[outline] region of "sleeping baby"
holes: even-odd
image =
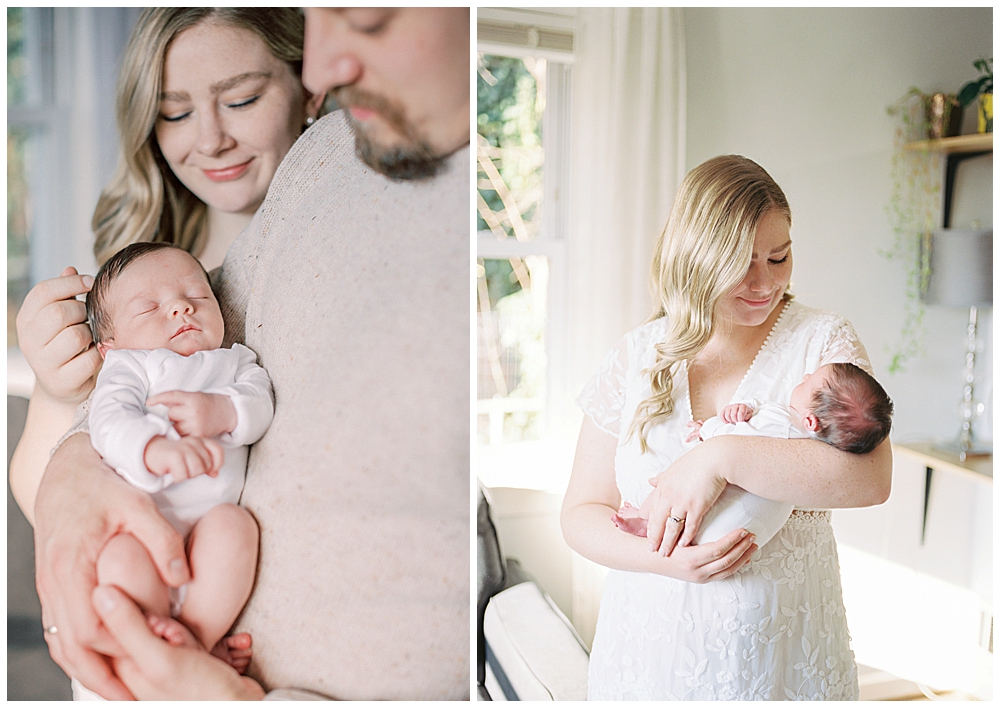
[[[835,363],[821,366],[793,389],[788,406],[751,400],[726,406],[717,416],[704,421],[691,421],[688,441],[701,440],[724,434],[765,436],[779,438],[815,438],[846,452],[864,454],[878,446],[889,435],[893,406],[887,394],[875,379],[853,363]],[[727,485],[721,495],[705,515],[694,541],[696,545],[711,542],[738,528],[743,528],[756,536],[756,543],[761,547],[776,534],[785,523],[793,510],[793,504],[764,499],[734,485]],[[616,525],[626,532],[645,538],[649,499],[637,509],[627,502],[612,518]]]
[[[114,536],[101,551],[97,564],[98,583],[120,586],[145,611],[155,632],[171,643],[216,647],[240,613],[252,589],[257,559],[258,529],[253,516],[237,505],[243,486],[249,445],[263,436],[273,416],[272,384],[251,350],[239,344],[223,349],[223,317],[202,265],[186,251],[163,243],[135,243],[116,254],[99,271],[87,299],[87,311],[96,344],[104,360],[90,404],[91,443],[110,466],[131,484],[149,493],[161,513],[185,539],[193,580],[177,591],[164,584],[144,547],[129,534]],[[216,653],[238,669],[245,669],[249,651],[233,656]]]

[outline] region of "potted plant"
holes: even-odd
[[[977,79],[964,85],[958,95],[958,99],[962,106],[968,106],[978,97],[979,101],[978,114],[978,132],[983,133],[992,132],[993,107],[992,102],[992,58],[982,58],[974,62],[973,66],[983,74]]]
[[[916,87],[912,87],[894,104],[886,108],[890,115],[901,117],[907,141],[916,141],[928,139],[934,140],[957,135],[961,127],[962,105],[956,95],[939,92],[927,94]]]

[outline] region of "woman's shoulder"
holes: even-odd
[[[786,310],[781,319],[784,330],[793,331],[818,333],[823,332],[832,333],[845,326],[851,326],[845,317],[835,312],[807,306],[796,300],[792,300],[788,305]]]
[[[789,354],[795,351],[802,351],[811,363],[812,369],[822,364],[837,361],[851,361],[871,373],[871,368],[867,353],[853,325],[843,316],[836,312],[814,308],[792,301],[788,306],[772,336],[771,351],[780,354]]]
[[[658,318],[638,326],[624,334],[607,353],[601,365],[600,370],[606,372],[612,370],[622,372],[649,365],[645,361],[651,356],[655,356],[654,344],[663,340],[666,332],[666,318]]]
[[[666,316],[662,316],[647,322],[631,330],[623,337],[623,341],[628,343],[630,349],[634,351],[645,348],[652,345],[663,341],[667,332],[668,321]]]

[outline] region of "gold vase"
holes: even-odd
[[[989,133],[993,132],[992,126],[993,118],[993,93],[984,93],[979,95],[978,100],[978,133]]]
[[[936,93],[925,97],[926,114],[928,125],[928,138],[937,139],[957,135],[960,129],[962,108],[954,94]]]

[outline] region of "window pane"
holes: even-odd
[[[8,348],[17,345],[15,322],[17,312],[29,288],[30,278],[29,246],[32,221],[32,212],[29,186],[30,182],[26,167],[32,160],[32,155],[37,143],[31,130],[16,127],[8,129],[7,160],[7,309]]]
[[[545,257],[529,256],[522,258],[498,259],[479,259],[477,269],[478,317],[477,405],[479,444],[498,444],[539,439],[542,432],[546,366],[545,340],[546,298],[549,264]]]
[[[8,50],[7,85],[8,107],[40,106],[46,93],[46,88],[50,83],[43,60],[43,54],[51,49],[51,32],[52,8],[7,8],[7,40]]]
[[[7,96],[8,105],[17,105],[25,102],[25,80],[27,71],[24,47],[24,8],[7,8],[7,15],[8,71]]]
[[[529,241],[537,237],[541,224],[543,153],[542,140],[542,119],[545,108],[546,59],[508,57],[480,54],[478,64],[477,95],[478,169],[478,208],[477,231],[491,231],[500,239],[515,238],[520,241]]]

